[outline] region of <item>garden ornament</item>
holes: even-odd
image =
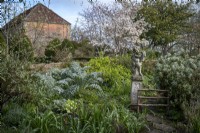
[[[143,62],[146,55],[146,52],[144,51],[140,52],[138,47],[135,46],[133,49],[132,60],[132,68],[133,76],[141,76],[142,77],[143,76],[141,71],[142,67],[142,62]]]

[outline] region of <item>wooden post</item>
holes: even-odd
[[[140,107],[144,106],[147,107],[166,107],[168,112],[169,110],[169,94],[167,90],[163,90],[151,89],[138,89],[137,92],[137,112],[140,112]],[[140,91],[146,92],[150,91],[154,91],[160,93],[167,93],[167,96],[144,96],[140,95]],[[159,104],[161,103],[146,103],[148,104],[142,103],[140,100],[143,99],[148,99],[146,100],[151,99],[164,99],[168,102],[164,104],[163,103]]]

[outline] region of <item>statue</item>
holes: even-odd
[[[142,60],[143,62],[146,55],[146,52],[145,51],[141,52],[140,52],[138,47],[134,47],[133,49],[132,62],[133,60],[132,65],[132,72],[134,77],[137,76],[141,76],[142,77],[143,76],[141,71],[142,67]]]

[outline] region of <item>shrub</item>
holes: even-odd
[[[46,47],[45,51],[45,55],[47,58],[47,60],[55,62],[62,61],[66,61],[70,60],[72,55],[70,55],[74,52],[74,48],[73,45],[70,40],[65,39],[61,42],[58,38],[57,38],[53,39],[53,40],[48,43],[50,44]]]
[[[200,115],[198,115],[198,116],[193,118],[191,122],[190,132],[191,131],[193,133],[200,133]]]
[[[61,44],[60,50],[61,49],[66,49],[67,48],[73,55],[74,53],[75,47],[73,43],[74,42],[69,41],[68,39],[64,39]]]
[[[155,80],[158,88],[163,89],[169,90],[170,97],[170,101],[171,105],[178,109],[184,110],[183,109],[184,104],[188,104],[190,101],[192,96],[195,96],[195,93],[198,92],[198,88],[199,89],[196,85],[199,81],[200,75],[198,70],[197,72],[197,68],[200,68],[200,56],[193,57],[189,57],[186,53],[178,53],[174,55],[168,55],[159,59],[158,63],[156,64],[155,73]]]
[[[113,57],[115,62],[119,65],[121,65],[130,70],[132,69],[132,64],[131,55],[129,54],[125,54],[127,55],[116,56],[118,57]]]
[[[200,99],[199,101],[200,96],[198,94],[198,99],[195,99],[191,100],[190,104],[186,106],[184,112],[188,121],[188,132],[195,133],[200,133]]]
[[[74,57],[77,58],[81,58],[86,57],[84,58],[89,57],[93,57],[94,55],[94,48],[91,43],[87,40],[84,40],[78,43],[75,43],[75,48],[76,48],[74,53]]]
[[[143,77],[143,87],[145,88],[152,89],[156,88],[156,84],[154,80],[154,76],[153,75],[149,75],[145,74]]]
[[[144,62],[143,60],[142,67],[142,71],[143,75],[153,75],[154,73],[157,61],[155,60],[145,60]]]
[[[9,52],[10,54],[14,54],[15,58],[17,58],[21,60],[33,61],[34,55],[34,54],[31,41],[30,40],[26,35],[15,35],[11,41],[9,45],[10,46],[9,48]]]
[[[189,104],[185,105],[184,109],[184,113],[188,121],[188,128],[189,130],[187,131],[194,133],[200,133],[200,88],[199,90],[200,86],[200,67],[196,68],[198,69],[195,69],[194,73],[191,79],[192,91],[192,99],[191,99]]]
[[[22,121],[25,116],[26,116],[26,112],[24,110],[20,105],[12,103],[10,103],[10,105],[9,103],[5,109],[4,113],[2,117],[3,123],[7,125],[7,126],[14,127],[12,126],[18,127]]]
[[[131,70],[121,65],[120,64],[121,61],[118,60],[118,58],[103,57],[98,57],[100,58],[91,59],[88,64],[90,67],[89,71],[94,71],[101,72],[104,80],[102,86],[104,89],[104,94],[93,95],[91,94],[93,97],[94,101],[101,101],[101,99],[108,99],[106,100],[114,99],[121,105],[127,108],[130,103],[130,98],[131,80]],[[87,99],[90,97],[86,98]]]
[[[56,38],[51,41],[49,43],[45,50],[45,55],[50,59],[51,59],[56,55],[56,51],[57,47],[61,44],[61,41],[57,38]]]
[[[28,71],[28,65],[14,58],[10,57],[8,58],[4,58],[0,60],[0,94],[1,98],[0,103],[0,112],[2,112],[3,106],[11,100],[18,98],[23,95],[27,93],[25,92],[28,92],[28,82],[29,84],[28,74],[27,69]]]
[[[4,39],[3,35],[0,31],[0,54],[5,54],[6,50],[6,43]]]
[[[122,88],[127,85],[130,85],[131,77],[131,71],[123,66],[118,64],[116,60],[118,60],[108,57],[98,57],[100,58],[91,59],[88,64],[91,68],[90,67],[90,71],[94,71],[101,72],[103,74],[103,78],[104,80],[103,85],[108,88],[113,88],[115,90],[119,89],[123,90]]]
[[[151,60],[155,60],[159,58],[160,56],[161,58],[161,53],[157,51],[151,49],[147,49],[146,51],[146,55],[148,56],[144,57],[149,60],[150,59]]]

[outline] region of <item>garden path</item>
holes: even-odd
[[[176,130],[176,129],[172,122],[169,121],[165,119],[158,116],[148,114],[147,116],[146,114],[146,119],[148,123],[147,130],[141,133],[179,133]]]

